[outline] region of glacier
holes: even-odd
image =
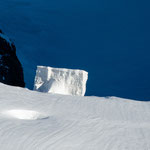
[[[53,93],[68,95],[73,95],[84,96],[86,91],[86,83],[88,78],[88,74],[86,71],[82,70],[69,69],[61,68],[57,68],[42,66],[37,66],[36,77],[35,76],[34,90],[42,92]]]
[[[138,101],[114,97],[74,96],[69,96],[58,94],[43,93],[22,88],[5,85],[1,83],[0,84],[0,149],[5,150],[146,150],[150,149],[150,101],[145,102],[143,101]]]

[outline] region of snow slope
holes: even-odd
[[[101,97],[87,97],[69,96],[46,94],[15,87],[8,86],[1,84],[0,85],[0,149],[5,150],[150,150],[150,102],[146,102],[123,99],[115,97],[99,98]]]

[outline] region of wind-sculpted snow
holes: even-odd
[[[48,117],[49,116],[47,116],[36,111],[28,110],[23,110],[16,109],[12,110],[4,111],[2,114],[8,117],[11,117],[19,119],[30,120],[44,119]]]
[[[115,97],[104,98],[96,97],[65,96],[61,95],[48,94],[31,91],[17,87],[13,87],[1,84],[0,85],[0,149],[5,150],[149,150],[150,148],[150,102],[145,102],[123,99]],[[19,111],[28,118],[24,118],[14,117]],[[47,116],[43,118],[33,118],[28,116],[43,115]]]
[[[82,70],[67,69],[61,68],[55,68],[43,66],[38,66],[37,68],[36,75],[35,79],[34,90],[42,92],[51,93],[61,94],[65,95],[84,96],[86,91],[86,83],[88,78],[88,74],[86,71]]]

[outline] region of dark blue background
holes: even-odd
[[[70,1],[68,1],[64,4],[71,9],[62,12],[61,18],[54,14],[53,13],[54,19],[50,18],[54,24],[55,30],[59,31],[60,36],[53,41],[59,51],[59,53],[57,50],[49,54],[54,56],[46,63],[43,65],[48,65],[60,67],[75,68],[86,69],[89,73],[89,78],[87,86],[87,91],[86,95],[109,96],[113,95],[116,96],[141,100],[150,100],[150,15],[149,2],[133,0],[129,1],[111,0],[101,0],[87,1],[81,0],[72,5]],[[44,64],[42,60],[41,65]]]
[[[4,30],[8,32],[11,36],[16,38],[17,51],[20,59],[24,65],[26,83],[27,87],[32,89],[35,72],[37,65],[43,65],[55,67],[78,69],[83,69],[89,72],[89,79],[87,85],[87,90],[86,95],[107,96],[116,96],[140,100],[150,100],[150,8],[149,10],[150,3],[149,1],[129,0],[120,1],[120,0],[78,0],[26,0],[27,1],[19,0],[1,0],[1,8],[5,3],[5,13],[3,10],[0,15],[3,23],[0,23]]]

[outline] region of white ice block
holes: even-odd
[[[88,78],[88,74],[86,71],[82,70],[77,70],[60,68],[56,68],[41,66],[37,66],[36,76],[35,79],[34,90],[42,92],[50,93],[54,93],[68,95],[73,95],[84,96],[86,91],[86,83]]]

